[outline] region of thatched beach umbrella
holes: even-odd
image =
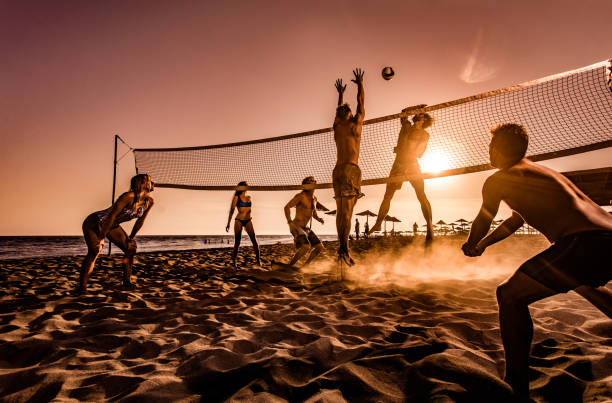
[[[389,221],[393,223],[393,227],[392,231],[394,232],[394,223],[396,222],[400,222],[402,221],[392,216],[388,216],[387,215],[386,220]]]
[[[366,222],[368,225],[369,227],[368,219],[371,215],[373,217],[377,217],[377,214],[374,213],[369,210],[366,210],[362,212],[355,214],[358,216],[366,216]]]
[[[459,219],[454,222],[459,223],[460,223],[460,225],[463,232],[465,229],[465,224],[469,222],[469,221],[462,218]]]
[[[447,231],[448,231],[448,224],[443,221],[444,220],[440,220],[436,223],[434,224],[438,226],[438,231],[441,231],[443,228],[445,236]]]

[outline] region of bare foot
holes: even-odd
[[[377,231],[380,231],[382,226],[382,223],[377,223],[379,222],[375,223],[373,227],[371,227],[369,231],[367,233],[368,236]]]
[[[343,261],[345,263],[349,266],[351,266],[355,264],[354,260],[352,258],[347,251],[339,251],[338,256],[339,260]]]

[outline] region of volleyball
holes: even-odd
[[[391,80],[394,76],[394,72],[393,68],[387,66],[383,68],[381,73],[383,78],[386,80]]]

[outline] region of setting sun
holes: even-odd
[[[424,156],[420,161],[420,165],[422,172],[427,173],[435,173],[443,171],[450,168],[449,161],[446,154],[442,152],[435,152]]]

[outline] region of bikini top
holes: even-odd
[[[251,201],[246,202],[242,201],[240,197],[238,195],[238,201],[236,206],[240,208],[241,207],[251,207],[252,204]]]
[[[134,211],[132,208],[124,207],[117,216],[114,221],[113,228],[123,222],[129,221],[135,218],[139,218],[143,216],[144,212],[144,208],[141,206]],[[99,211],[94,213],[102,224],[109,218],[111,208]]]

